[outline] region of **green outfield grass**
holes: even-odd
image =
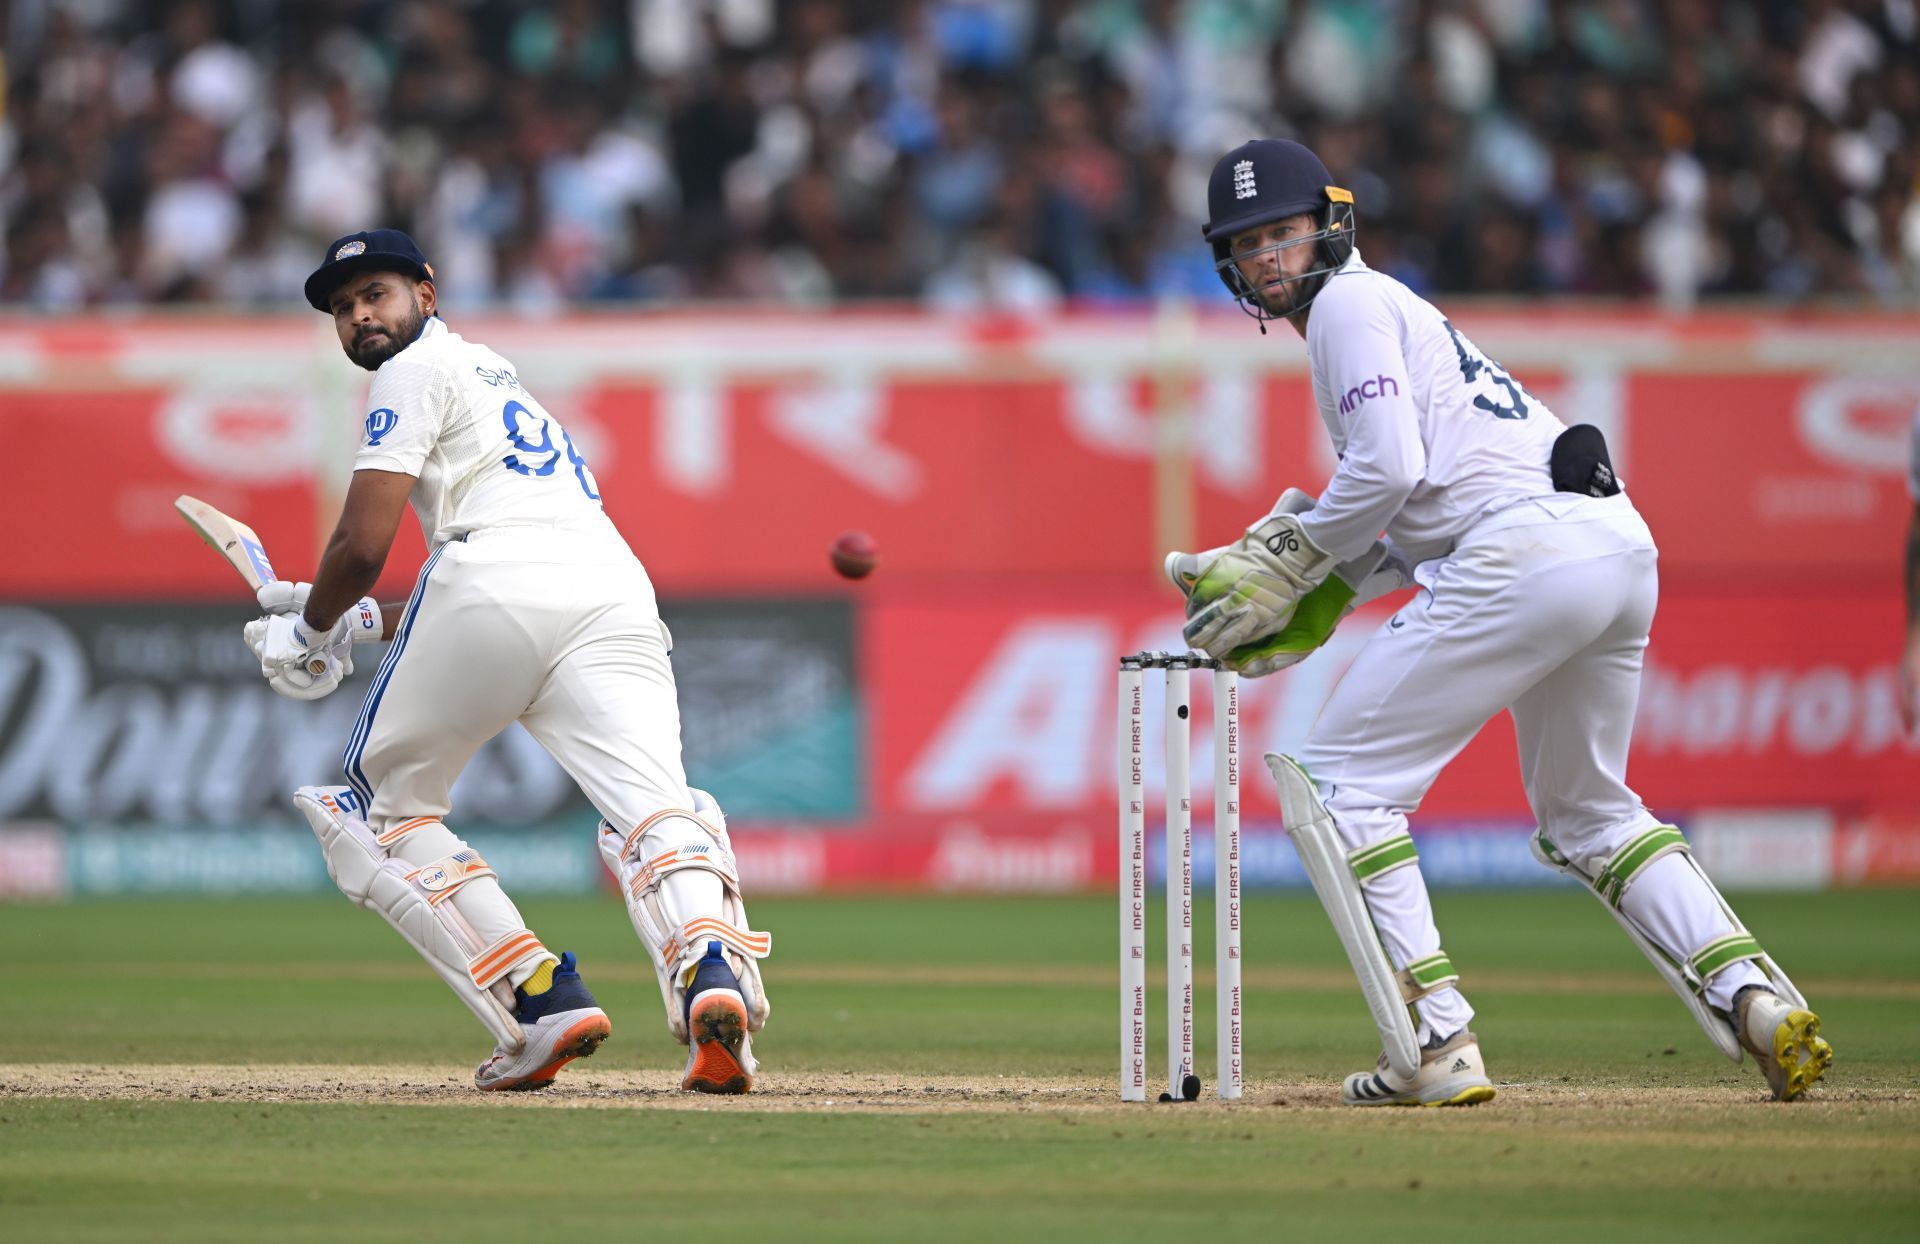
[[[1346,1111],[1324,1108],[1324,1085],[1369,1061],[1376,1043],[1337,945],[1310,897],[1258,898],[1247,909],[1249,1099],[1239,1106],[1105,1106],[1116,1071],[1115,918],[1110,898],[756,901],[755,923],[776,935],[767,969],[776,1015],[759,1046],[765,1088],[876,1073],[975,1083],[982,1092],[829,1104],[830,1090],[703,1103],[697,1111],[642,1091],[473,1099],[446,1087],[416,1101],[354,1100],[350,1074],[340,1101],[26,1094],[27,1068],[69,1063],[98,1079],[161,1064],[209,1067],[386,1066],[464,1077],[491,1041],[387,927],[335,897],[281,902],[163,901],[0,907],[0,972],[12,1003],[0,1047],[0,1235],[10,1240],[479,1239],[719,1230],[767,1239],[1128,1239],[1223,1228],[1267,1238],[1365,1229],[1436,1239],[1610,1238],[1872,1239],[1908,1234],[1920,1205],[1920,959],[1910,892],[1740,897],[1741,913],[1821,1011],[1839,1058],[1819,1101],[1786,1108],[1763,1102],[1758,1073],[1720,1059],[1598,906],[1577,891],[1438,895],[1440,924],[1469,994],[1500,1101],[1472,1111]],[[523,903],[548,945],[571,948],[616,1024],[614,1040],[562,1085],[679,1066],[659,1013],[658,991],[616,900]],[[1056,1098],[994,1094],[1003,1077],[1087,1090]],[[1200,993],[1201,1068],[1211,1088],[1211,995]],[[1210,908],[1201,905],[1200,963],[1210,964]]]

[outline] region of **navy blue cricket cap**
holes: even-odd
[[[304,293],[311,306],[324,313],[331,311],[328,302],[332,293],[351,275],[364,270],[399,271],[420,279],[435,279],[434,270],[419,247],[409,235],[396,229],[375,229],[345,235],[329,245],[321,264],[305,282]]]

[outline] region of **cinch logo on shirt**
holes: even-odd
[[[1393,396],[1400,396],[1400,391],[1396,380],[1381,374],[1374,379],[1349,389],[1343,396],[1339,407],[1341,414],[1349,414],[1367,400],[1385,395],[1390,387]]]

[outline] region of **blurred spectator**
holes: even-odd
[[[927,285],[927,303],[938,310],[954,312],[1002,311],[1020,313],[1038,313],[1054,308],[1060,300],[1060,290],[1051,274],[1020,252],[1018,234],[1009,215],[997,212],[980,222],[964,241],[952,261],[933,274]]]
[[[920,299],[941,307],[1043,308],[1067,299],[1106,305],[1219,294],[1199,232],[1206,172],[1217,153],[1258,132],[1312,143],[1359,199],[1359,244],[1370,261],[1427,293],[1654,297],[1677,308],[1707,297],[1848,298],[1920,306],[1920,0],[1784,0],[1764,5],[1662,4],[1649,0],[616,0],[335,0],[296,6],[253,0],[17,0],[5,9],[5,114],[0,120],[0,304],[50,309],[209,299],[251,306],[290,300],[321,245],[342,232],[383,223],[413,230],[439,262],[448,306],[505,305],[540,314],[578,300],[764,299],[809,305],[850,298]]]

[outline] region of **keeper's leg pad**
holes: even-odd
[[[467,883],[496,876],[486,862],[433,818],[414,818],[378,835],[361,818],[359,800],[349,787],[308,787],[297,789],[293,800],[310,824],[323,849],[330,877],[349,899],[384,918],[412,945],[509,1052],[518,1052],[526,1038],[515,1016],[515,997],[508,978],[515,969],[555,957],[524,926],[487,944],[449,900]],[[452,849],[430,863],[411,866],[388,850],[404,836],[444,833]]]
[[[1364,998],[1379,1031],[1389,1068],[1404,1081],[1415,1078],[1423,1062],[1411,1005],[1420,998],[1456,984],[1459,978],[1445,952],[1436,952],[1395,971],[1382,944],[1364,893],[1366,884],[1393,870],[1417,862],[1414,843],[1404,832],[1348,852],[1305,769],[1289,755],[1267,754],[1265,758],[1278,786],[1285,827],[1355,971]]]
[[[620,884],[632,924],[654,961],[670,1028],[678,1042],[687,1043],[685,988],[710,942],[717,941],[739,980],[751,1032],[762,1030],[771,1011],[757,962],[771,952],[771,935],[749,929],[734,856],[720,807],[707,792],[692,790],[692,809],[663,809],[624,833],[603,818],[598,839],[603,860]],[[755,1069],[744,1041],[741,1058],[749,1074]]]
[[[1541,829],[1535,832],[1529,845],[1540,863],[1574,878],[1600,901],[1660,975],[1678,995],[1715,1046],[1733,1062],[1742,1061],[1742,1047],[1731,1017],[1709,1004],[1705,995],[1708,980],[1736,963],[1751,961],[1766,977],[1777,994],[1795,1008],[1805,1009],[1805,1000],[1787,976],[1762,949],[1697,862],[1678,827],[1662,825],[1642,831],[1613,852],[1597,874],[1589,875],[1560,851]],[[1683,858],[1724,914],[1734,932],[1715,938],[1680,958],[1661,947],[1621,904],[1629,889],[1652,863],[1669,855]]]

